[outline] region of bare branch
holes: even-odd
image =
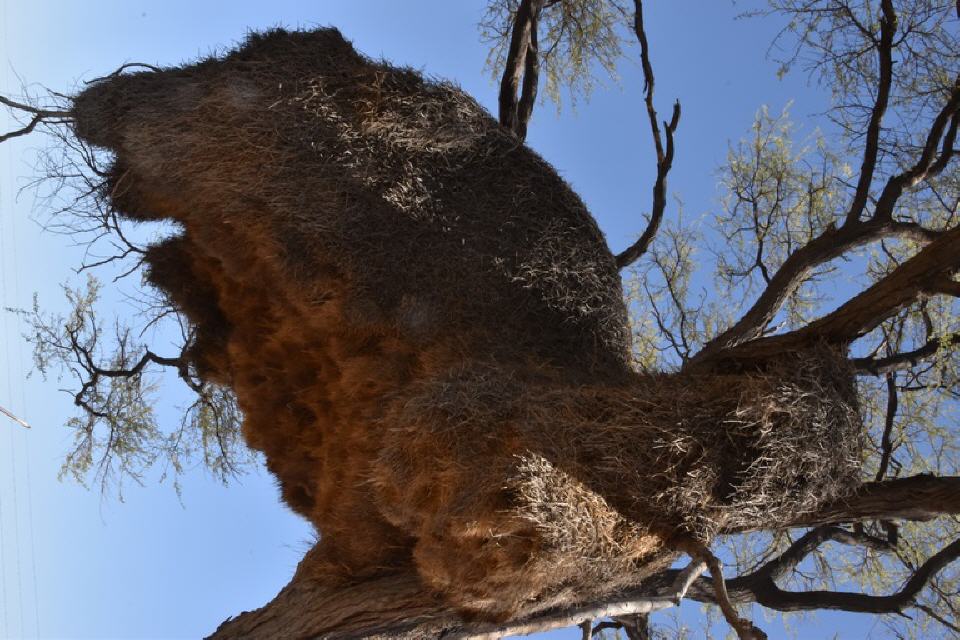
[[[810,554],[825,543],[831,541],[853,546],[860,546],[879,551],[889,551],[893,548],[891,543],[887,540],[868,535],[859,531],[851,531],[838,526],[828,525],[822,525],[812,529],[796,540],[783,552],[747,576],[737,579],[744,581],[758,580],[762,577],[766,579],[775,580],[782,578],[789,572],[793,570]]]
[[[905,172],[891,177],[887,182],[877,201],[874,218],[881,220],[892,220],[894,207],[904,191],[927,179],[939,174],[946,166],[954,154],[953,144],[956,138],[960,108],[960,75],[955,81],[949,98],[932,123],[922,152],[917,162]],[[937,150],[942,144],[943,150],[938,156]]]
[[[886,373],[887,399],[887,403],[884,428],[881,440],[881,459],[875,480],[880,481],[884,478],[891,459],[893,447],[892,440],[892,432],[895,425],[896,414],[898,409],[898,395],[896,381],[896,377],[891,373]]]
[[[726,582],[723,576],[721,565],[715,555],[704,549],[703,554],[709,568],[718,604],[726,620],[736,632],[740,640],[766,640],[767,636],[764,632],[755,626],[750,621],[740,617],[733,605],[728,594]]]
[[[732,581],[728,588],[739,597],[747,596],[750,600],[769,608],[781,611],[794,611],[820,609],[829,609],[868,613],[896,613],[914,604],[916,598],[920,592],[936,574],[960,556],[960,540],[956,540],[931,557],[917,569],[898,591],[890,595],[880,596],[858,593],[827,591],[815,591],[791,592],[782,590],[771,580],[764,580],[753,583]]]
[[[52,121],[68,121],[72,119],[72,114],[68,111],[43,109],[12,100],[0,95],[0,104],[5,106],[14,111],[19,111],[33,115],[28,124],[21,128],[5,134],[0,135],[0,143],[4,142],[10,139],[30,134],[39,124]]]
[[[22,426],[26,428],[30,428],[30,425],[25,421],[21,419],[11,412],[4,408],[5,407],[0,406],[0,413],[1,413]]]
[[[666,138],[666,151],[658,122],[658,116],[653,102],[655,79],[649,55],[649,49],[643,23],[642,0],[635,0],[635,9],[634,30],[641,47],[641,57],[645,86],[645,103],[656,153],[657,163],[657,176],[653,189],[651,216],[645,231],[635,243],[616,256],[617,268],[622,269],[635,262],[646,252],[662,221],[666,204],[667,175],[671,169],[674,156],[674,136],[681,114],[681,107],[679,101],[674,102],[671,120],[664,123]]]
[[[162,69],[154,65],[144,63],[130,62],[122,65],[108,75],[94,78],[85,82],[84,84],[89,85],[106,80],[112,79],[121,74],[128,69],[133,68],[143,68],[155,72],[161,72]]]
[[[887,541],[833,526],[820,526],[806,533],[781,554],[754,572],[725,581],[725,589],[732,604],[758,603],[768,608],[781,611],[794,611],[828,609],[870,613],[897,613],[913,605],[917,596],[936,574],[960,556],[960,539],[953,542],[931,557],[915,570],[898,592],[884,596],[845,592],[821,591],[792,592],[781,589],[776,583],[818,547],[829,541],[860,545],[879,550],[891,551],[892,545]],[[720,605],[715,586],[710,580],[699,578],[690,588],[687,598]],[[666,571],[646,583],[649,590],[674,579],[676,571]]]
[[[581,629],[581,636],[582,640],[591,640],[592,636],[592,620],[584,620],[579,626]]]
[[[927,341],[923,346],[908,352],[899,353],[881,358],[864,357],[852,359],[852,364],[858,373],[878,376],[915,367],[922,362],[935,356],[943,350],[960,344],[960,333],[954,333],[942,338],[937,338]]]
[[[1,104],[11,109],[26,112],[46,119],[57,118],[72,120],[73,116],[72,112],[68,110],[58,110],[44,109],[15,101],[0,95],[0,104]]]
[[[541,616],[535,616],[518,623],[510,623],[503,625],[482,625],[461,633],[445,635],[444,640],[464,639],[468,638],[472,640],[493,640],[512,635],[523,635],[565,627],[577,626],[586,621],[603,618],[613,618],[630,615],[650,613],[678,605],[685,596],[689,588],[708,567],[705,561],[692,561],[687,567],[673,574],[669,588],[663,595],[619,598],[600,604],[595,603],[565,611],[561,615],[554,612]]]
[[[935,620],[942,625],[959,635],[960,635],[960,627],[952,623],[942,616],[936,613],[931,607],[921,604],[916,604],[915,608],[923,612],[928,616]],[[960,3],[958,3],[958,7],[960,7]]]
[[[4,142],[10,139],[30,134],[35,128],[39,124],[44,120],[40,115],[35,115],[26,126],[8,133],[0,135],[0,143]]]

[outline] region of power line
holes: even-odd
[[[39,617],[37,607],[37,590],[32,505],[32,486],[29,467],[29,440],[23,431],[23,447],[18,447],[15,431],[19,431],[13,428],[10,432],[10,454],[13,497],[13,537],[15,560],[19,630],[20,636],[26,636],[23,578],[21,565],[20,520],[17,457],[23,451],[26,476],[26,495],[27,524],[30,541],[30,562],[33,580],[35,632],[39,634]],[[0,224],[0,255],[9,256],[8,269],[4,268],[0,278],[3,299],[5,303],[10,301],[6,274],[11,272],[13,288],[12,292],[14,305],[19,304],[20,286],[20,271],[16,217],[15,212],[10,218],[9,227]],[[9,331],[9,313],[4,313],[5,349],[7,368],[7,395],[10,401],[14,401],[13,379],[14,367],[11,355],[11,336],[19,334],[19,317],[15,316],[13,332]],[[4,57],[3,88],[7,86],[9,63],[9,23],[7,1],[3,0],[2,7],[3,13]],[[22,378],[18,376],[20,407],[15,407],[21,415],[26,407],[26,396]],[[17,368],[23,369],[22,344],[17,340]],[[11,171],[10,150],[8,146],[4,151],[7,169]],[[3,412],[27,428],[27,423],[8,411]],[[5,613],[4,618],[5,634],[9,634],[10,619]],[[7,602],[6,577],[4,573],[3,588],[4,606]],[[12,183],[12,175],[8,174],[8,180]],[[0,192],[0,197],[7,195]],[[0,527],[3,522],[0,516]]]

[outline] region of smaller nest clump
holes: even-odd
[[[653,496],[655,506],[704,543],[720,532],[786,526],[804,514],[814,512],[824,503],[844,498],[860,485],[862,457],[863,432],[852,373],[841,358],[826,349],[818,349],[777,363],[762,373],[746,375],[736,384],[736,391],[725,387],[726,375],[713,380],[691,380],[687,382],[705,386],[698,399],[668,383],[663,392],[681,399],[676,406],[681,415],[695,416],[700,412],[714,413],[715,423],[684,420],[684,430],[658,435],[653,450],[670,451],[665,457],[678,466],[666,468],[668,483]]]

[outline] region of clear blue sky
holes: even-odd
[[[17,317],[4,313],[0,343],[0,402],[35,425],[29,432],[0,418],[0,635],[13,638],[196,638],[211,632],[225,617],[265,604],[287,581],[312,535],[307,525],[279,504],[277,491],[267,473],[253,474],[226,488],[200,469],[184,478],[182,504],[170,485],[150,479],[143,488],[128,484],[124,502],[55,478],[70,437],[62,425],[73,410],[68,395],[58,392],[56,380],[25,379],[31,360]],[[127,60],[171,65],[237,42],[247,30],[275,26],[335,25],[365,54],[424,69],[428,74],[455,80],[491,109],[495,104],[495,86],[483,72],[486,50],[475,29],[483,3],[479,0],[370,0],[190,2],[3,0],[1,92],[19,93],[20,79],[68,92],[82,79],[106,74]],[[794,98],[793,112],[806,132],[813,128],[804,115],[826,108],[822,96],[800,76],[778,81],[765,53],[777,24],[733,19],[744,2],[672,0],[649,3],[647,21],[658,81],[658,105],[665,115],[675,97],[684,107],[670,189],[683,197],[687,219],[696,219],[716,206],[715,170],[725,157],[728,142],[745,134],[760,104],[777,111]],[[552,105],[539,106],[528,142],[552,162],[585,198],[616,251],[626,246],[643,227],[642,213],[648,206],[654,165],[642,107],[638,65],[625,62],[620,86],[601,87],[590,102],[557,113]],[[35,137],[0,146],[0,212],[2,307],[27,307],[35,291],[49,310],[63,306],[58,285],[71,278],[80,253],[63,238],[43,233],[31,218],[42,215],[28,190],[16,198],[17,189],[33,174],[30,149],[46,142]],[[842,629],[842,637],[881,637],[883,629],[870,618],[822,616],[817,623],[799,625],[799,637],[827,637]],[[785,636],[781,624],[765,622],[772,638]],[[687,604],[683,615],[697,616],[698,605]],[[127,312],[117,295],[111,296],[118,313]],[[549,637],[580,637],[569,630]],[[161,416],[175,421],[176,415],[167,409]]]

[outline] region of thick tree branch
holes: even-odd
[[[648,43],[643,24],[642,0],[635,0],[635,9],[634,30],[641,47],[641,57],[645,86],[645,104],[655,148],[657,163],[657,177],[653,188],[651,216],[645,231],[635,243],[616,256],[617,267],[621,270],[638,260],[647,250],[662,222],[666,204],[667,175],[671,169],[674,156],[674,136],[681,114],[680,101],[674,103],[671,121],[664,122],[666,145],[659,127],[657,113],[653,102],[655,82],[655,77],[650,59]]]
[[[524,60],[524,71],[520,97],[517,107],[516,123],[514,129],[520,140],[525,140],[527,133],[529,120],[531,119],[537,96],[539,83],[540,61],[538,35],[539,9],[531,21],[529,29],[529,39]]]
[[[691,360],[691,364],[704,362],[723,351],[757,338],[773,318],[787,299],[814,268],[865,244],[889,237],[907,238],[923,242],[939,238],[946,234],[931,231],[913,223],[872,220],[858,225],[839,227],[830,227],[824,233],[791,254],[771,279],[768,286],[753,306],[738,322],[711,341]],[[938,278],[945,269],[936,269],[937,265],[927,264],[927,259],[920,259],[927,268],[924,273],[927,280]],[[937,255],[955,253],[949,251],[950,242],[956,242],[958,234],[955,230],[949,233],[950,239],[940,244]]]
[[[717,355],[708,363],[712,366],[741,366],[748,362],[766,360],[776,354],[806,348],[819,341],[844,346],[872,330],[886,318],[921,297],[930,293],[931,283],[939,282],[960,270],[960,226],[945,232],[914,256],[899,266],[890,274],[834,311],[798,330],[784,334],[757,339],[719,353],[714,349],[708,355]],[[690,362],[706,365],[705,349]]]
[[[494,640],[513,635],[526,635],[553,629],[577,626],[584,622],[602,618],[613,618],[630,615],[651,613],[678,605],[690,587],[708,567],[705,561],[693,561],[687,567],[673,574],[669,588],[662,595],[638,597],[631,595],[621,598],[616,598],[602,604],[592,604],[571,609],[560,614],[553,612],[530,618],[521,622],[501,625],[485,625],[470,627],[461,632],[443,635],[444,640],[460,639],[481,640]]]
[[[960,476],[941,477],[922,474],[908,477],[864,484],[855,494],[844,500],[822,506],[816,513],[800,515],[791,526],[811,526],[834,523],[879,520],[902,520],[925,521],[944,514],[960,514]]]
[[[319,636],[365,637],[452,638],[488,637],[496,631],[518,633],[570,626],[583,620],[662,609],[673,605],[682,596],[704,602],[717,603],[713,583],[699,576],[704,564],[697,563],[684,570],[665,570],[638,586],[621,592],[603,602],[560,611],[544,612],[511,624],[492,627],[467,626],[434,595],[425,592],[414,573],[405,573],[327,587],[298,575],[268,606],[222,624],[214,638],[275,638]],[[797,540],[786,551],[756,572],[727,581],[725,585],[732,604],[757,602],[771,608],[790,611],[827,608],[880,613],[896,612],[908,606],[930,579],[960,555],[960,541],[953,543],[923,564],[895,595],[883,596],[828,592],[792,593],[781,590],[774,583],[826,540],[881,549],[888,548],[886,541],[826,524],[884,519],[924,520],[946,513],[960,513],[960,477],[920,476],[866,484],[848,499],[824,506],[816,513],[802,516],[792,525],[818,527]]]
[[[515,133],[520,140],[524,140],[536,97],[539,74],[539,54],[537,48],[537,25],[544,0],[521,0],[514,21],[512,34],[500,87],[499,100],[499,121],[503,127]]]
[[[852,225],[858,223],[869,198],[869,192],[873,179],[879,152],[879,141],[882,119],[888,104],[893,76],[893,63],[892,59],[893,41],[897,26],[897,17],[891,0],[882,0],[882,15],[880,19],[880,38],[876,43],[879,60],[879,75],[876,100],[872,109],[865,140],[864,156],[854,197],[846,217],[845,225]]]
[[[928,285],[927,292],[930,294],[936,294],[956,297],[960,297],[960,282],[954,280],[948,277],[942,277]]]
[[[356,582],[327,585],[308,577],[312,551],[307,555],[293,580],[267,606],[223,623],[211,638],[251,638],[330,637],[463,639],[500,638],[509,635],[520,635],[577,625],[584,621],[610,617],[632,616],[676,606],[706,568],[704,562],[694,561],[684,569],[671,571],[669,579],[656,589],[644,587],[624,590],[601,602],[588,603],[577,607],[546,610],[503,624],[466,623],[441,599],[424,587],[413,570],[370,578]]]

